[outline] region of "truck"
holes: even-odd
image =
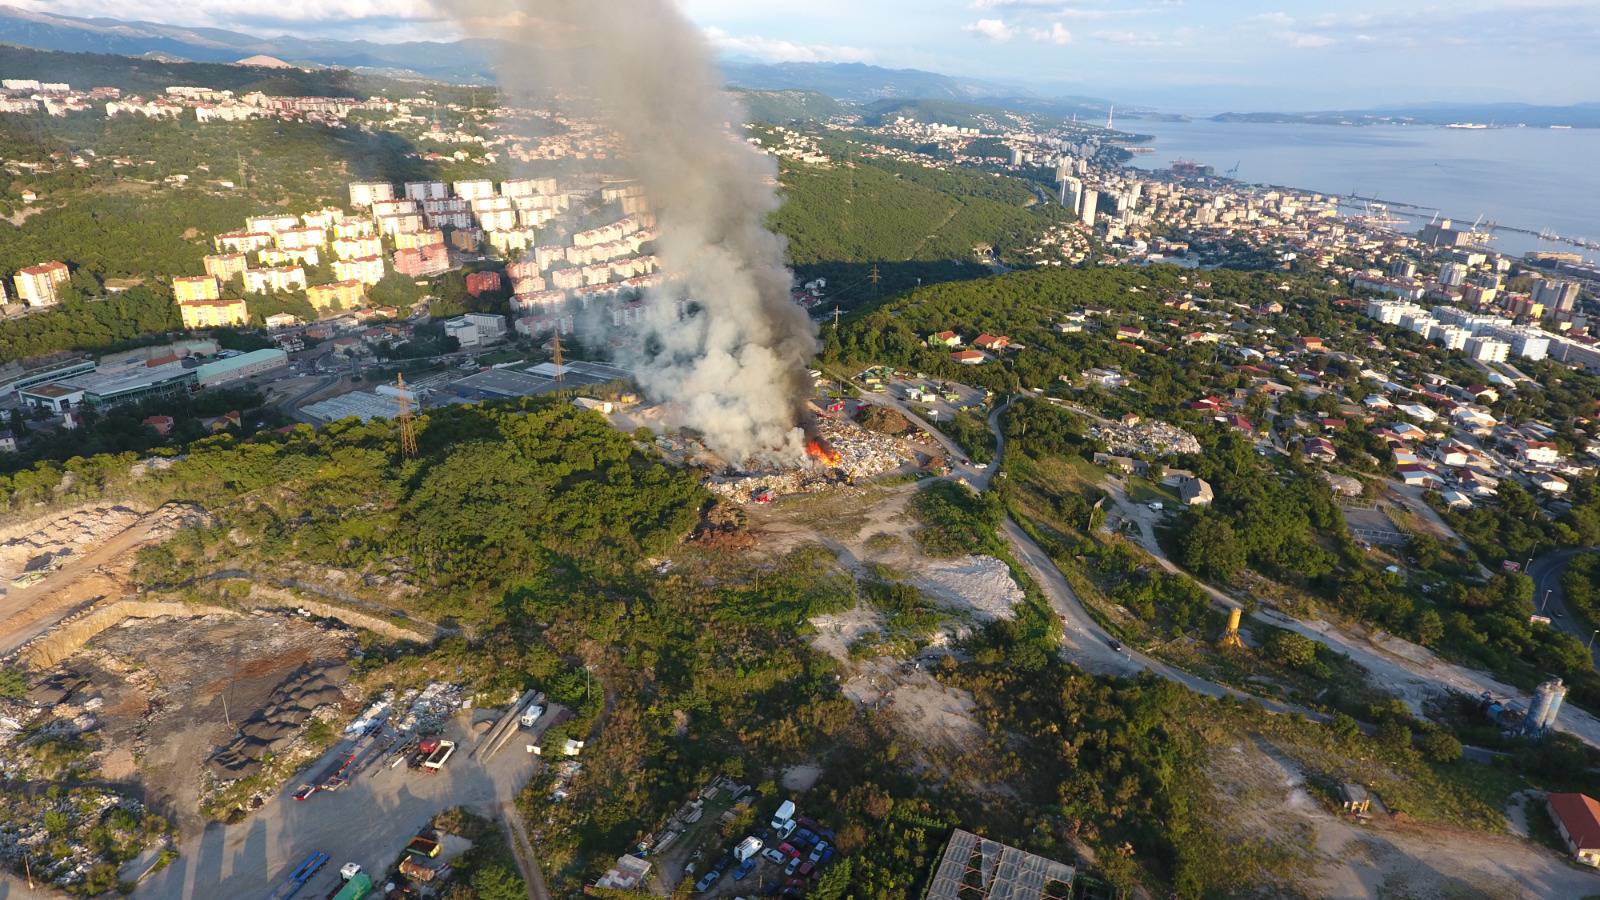
[[[274,891],[268,895],[267,900],[288,900],[299,892],[306,884],[330,859],[328,854],[318,851],[312,853],[290,872]]]
[[[785,800],[779,806],[772,819],[770,825],[774,830],[782,831],[794,818],[797,810],[792,800]]]
[[[443,768],[456,749],[456,742],[448,740],[440,740],[435,742],[436,746],[427,756],[422,763],[422,768],[426,773],[435,773]]]
[[[440,842],[424,834],[419,834],[412,839],[405,848],[406,853],[425,858],[433,858],[439,855],[441,848]]]
[[[354,876],[345,882],[342,887],[331,896],[328,900],[363,900],[371,894],[374,886],[370,877],[364,872],[357,872]]]
[[[764,845],[761,839],[752,835],[744,839],[734,850],[734,856],[740,863],[744,862],[760,852]]]
[[[524,711],[521,715],[519,721],[522,728],[530,728],[537,722],[544,712],[544,707],[536,703],[531,703]]]

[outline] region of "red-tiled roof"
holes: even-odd
[[[1548,803],[1559,819],[1577,850],[1600,849],[1600,802],[1584,794],[1572,793],[1553,793],[1548,795]]]

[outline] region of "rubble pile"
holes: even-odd
[[[339,685],[348,680],[350,673],[344,662],[310,662],[280,684],[267,705],[241,724],[237,736],[209,759],[210,768],[221,778],[231,780],[255,774],[260,769],[262,757],[285,746],[295,738],[304,723],[319,706],[340,703],[345,698]]]
[[[10,579],[26,572],[47,571],[59,565],[62,558],[77,554],[121,532],[137,521],[141,515],[137,510],[118,504],[97,504],[64,512],[46,521],[27,523],[38,528],[24,532],[19,528],[0,533],[0,578]]]
[[[464,689],[461,685],[439,682],[433,682],[420,692],[412,690],[403,693],[396,707],[409,704],[406,712],[394,725],[396,730],[403,733],[433,734],[442,730],[444,722],[464,705]]]
[[[1096,426],[1091,431],[1092,436],[1105,442],[1110,453],[1126,456],[1159,456],[1197,454],[1202,450],[1198,440],[1192,435],[1180,428],[1163,422],[1148,422],[1130,426],[1114,423]]]
[[[866,430],[846,419],[822,417],[818,421],[818,435],[838,454],[839,462],[836,468],[809,462],[791,468],[754,471],[710,477],[705,486],[718,495],[738,503],[749,502],[762,492],[769,491],[776,496],[819,491],[858,479],[870,478],[894,470],[909,461],[898,441],[891,437]]]

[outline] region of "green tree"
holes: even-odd
[[[1225,519],[1217,515],[1202,513],[1195,516],[1193,525],[1187,529],[1180,541],[1180,557],[1185,567],[1209,579],[1228,582],[1246,563],[1245,551],[1232,525]]]

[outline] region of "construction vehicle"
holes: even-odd
[[[318,851],[312,853],[299,864],[272,893],[268,895],[267,900],[287,900],[297,894],[306,884],[330,859],[328,854]]]

